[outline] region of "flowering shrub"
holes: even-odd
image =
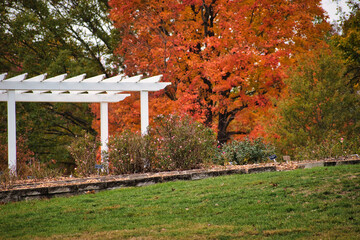
[[[28,170],[29,172],[30,163],[35,161],[35,154],[29,148],[27,144],[27,139],[22,135],[21,135],[17,137],[16,145],[17,143],[16,153],[17,163],[16,176],[19,178],[25,178],[29,175]],[[8,167],[8,147],[6,143],[6,139],[2,136],[0,138],[0,171],[5,171]]]
[[[134,133],[130,131],[124,131],[124,132],[110,139],[109,144],[109,154],[108,152],[109,168],[110,172],[114,174],[120,174],[135,173],[149,171],[152,169],[152,163],[154,158],[155,152],[154,154],[155,149],[149,136],[143,136],[139,133]]]
[[[359,153],[360,147],[360,143],[359,138],[348,139],[343,137],[338,133],[332,131],[321,141],[317,141],[309,142],[304,146],[300,146],[295,149],[295,159],[300,160],[315,160],[331,158],[337,158],[346,157],[353,154]]]
[[[100,145],[100,143],[92,136],[86,133],[85,132],[84,137],[78,137],[73,141],[69,147],[69,151],[71,155],[74,159],[76,166],[75,170],[75,174],[82,176],[89,176],[96,173],[95,165],[96,163],[96,157],[97,151]]]
[[[110,172],[114,174],[135,173],[140,172],[193,169],[208,163],[212,160],[215,154],[216,141],[213,132],[209,129],[205,128],[203,125],[192,121],[188,118],[181,119],[179,116],[168,116],[170,117],[158,116],[155,120],[155,127],[150,128],[148,134],[142,137],[140,133],[133,133],[129,131],[125,131],[119,135],[110,139],[108,156]]]
[[[159,170],[190,169],[200,167],[201,165],[208,164],[214,157],[216,150],[216,140],[212,131],[201,124],[191,120],[189,117],[182,118],[178,116],[171,115],[167,117],[160,115],[155,120],[155,127],[149,129],[149,134],[154,140],[157,147],[156,154],[156,160],[153,165]]]
[[[10,189],[15,184],[17,180],[24,179],[32,179],[36,181],[37,180],[48,178],[55,178],[61,175],[61,171],[59,169],[53,168],[49,165],[51,164],[41,163],[34,159],[33,160],[25,164],[21,165],[21,171],[17,171],[17,174],[15,174],[7,168],[3,169],[0,173],[0,188],[6,189]]]
[[[12,171],[7,168],[6,168],[0,172],[0,189],[5,189],[3,190],[10,189],[11,189],[17,179],[17,177]]]
[[[257,163],[266,161],[269,156],[274,153],[274,149],[272,146],[265,144],[261,138],[258,138],[252,141],[246,138],[242,141],[233,141],[227,144],[224,144],[220,150],[221,151],[218,158],[218,162],[222,164],[230,163],[234,164],[238,164],[243,165],[241,164]]]
[[[25,179],[29,178],[37,180],[39,179],[50,178],[55,178],[62,175],[61,170],[54,167],[53,163],[42,163],[37,160],[34,159],[33,161],[29,162],[26,166],[26,175],[21,175],[17,177],[20,178]]]

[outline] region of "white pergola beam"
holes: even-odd
[[[144,82],[151,83],[156,83],[160,81],[162,77],[162,75],[157,75],[157,76],[146,78],[145,78],[139,81],[142,83],[146,83]]]
[[[84,80],[86,76],[86,74],[82,74],[77,76],[67,79],[62,80],[65,82],[80,82]]]
[[[45,73],[46,74],[39,75],[32,78],[26,79],[24,79],[24,81],[33,82],[41,82],[46,79],[47,74]]]
[[[79,102],[77,103],[86,102],[118,102],[123,100],[131,94],[99,94],[95,95],[83,94],[78,94],[74,95],[68,94],[60,94],[40,93],[36,94],[32,93],[23,93],[21,94],[15,94],[15,101],[18,102]],[[0,101],[8,101],[8,94],[0,94]]]
[[[21,82],[21,85],[17,82],[0,82],[0,89],[28,90],[30,89],[35,90],[40,90],[47,91],[51,90],[58,91],[105,91],[109,90],[116,91],[157,91],[163,89],[172,83],[166,82],[151,83],[143,82],[123,82],[123,81],[116,83],[84,83],[85,79],[83,82],[77,83],[70,83],[66,82],[56,83],[48,82],[50,83],[41,82],[37,83]]]
[[[84,93],[84,91],[69,91],[69,95],[76,95]]]
[[[128,78],[124,78],[121,75],[105,79],[105,75],[100,75],[90,78],[85,79],[85,74],[80,75],[66,80],[66,73],[52,78],[46,79],[46,74],[41,75],[28,79],[26,79],[27,74],[23,74],[9,79],[5,79],[6,75],[2,73],[0,80],[0,89],[8,89],[28,91],[30,90],[35,91],[59,91],[57,92],[66,91],[109,91],[107,90],[116,91],[157,91],[164,88],[171,83],[159,82],[162,76],[162,75],[141,79],[143,75],[139,75]]]
[[[26,79],[27,75],[27,73],[23,74],[7,79],[4,79],[4,81],[9,82],[20,82]]]
[[[121,81],[121,80],[123,77],[123,75],[118,75],[113,77],[107,78],[102,80],[102,82],[110,82],[115,83]]]
[[[88,91],[86,92],[90,95],[97,95],[102,94],[105,92],[103,91]]]
[[[0,74],[0,81],[2,81],[6,78],[7,74],[8,73],[2,73],[4,74]]]
[[[47,79],[42,80],[45,82],[53,82],[57,83],[63,81],[64,81],[65,77],[66,79],[67,74],[64,74],[60,75]]]
[[[120,81],[123,82],[128,82],[126,83],[131,82],[138,82],[142,79],[143,75],[137,75],[132,77],[126,78],[124,78]]]
[[[89,78],[85,79],[81,82],[88,83],[98,83],[102,81],[105,77],[107,75],[103,74],[101,75],[96,76]]]

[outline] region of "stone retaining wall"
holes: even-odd
[[[94,178],[90,178],[91,182],[83,182],[86,180],[80,179],[61,181],[57,181],[49,183],[56,186],[49,186],[43,187],[40,183],[26,184],[16,186],[17,189],[8,190],[4,191],[0,191],[0,203],[5,203],[26,200],[49,198],[60,196],[70,196],[80,194],[97,192],[103,190],[109,190],[127,187],[142,186],[171,181],[184,180],[197,180],[212,177],[234,174],[246,174],[276,171],[280,171],[279,165],[273,164],[264,166],[259,165],[241,166],[232,166],[203,170],[176,171],[172,172],[147,174],[138,174],[118,176],[111,176]],[[323,161],[303,163],[297,163],[296,168],[308,168],[324,166],[333,166],[347,164],[356,164],[360,163],[360,159],[355,159],[353,160],[331,161]]]
[[[298,163],[298,168],[303,169],[317,167],[326,167],[340,165],[349,165],[358,164],[360,163],[360,159],[350,159],[352,160],[330,161],[323,161],[304,163]]]

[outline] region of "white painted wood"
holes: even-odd
[[[141,112],[141,133],[146,136],[148,128],[149,124],[149,114],[148,97],[148,92],[146,91],[141,91],[140,94],[140,100],[141,104],[140,108]]]
[[[32,91],[32,93],[37,95],[40,94],[45,94],[50,92],[48,91]],[[24,94],[25,94],[25,93],[24,92]]]
[[[142,79],[142,75],[126,78],[120,75],[105,79],[105,75],[101,75],[86,79],[86,74],[80,75],[67,79],[65,74],[46,79],[46,74],[39,75],[32,78],[26,79],[27,74],[23,74],[12,78],[6,79],[6,72],[0,75],[0,101],[7,101],[8,105],[8,156],[9,168],[16,172],[16,102],[97,102],[101,103],[101,140],[103,144],[102,150],[107,150],[108,128],[108,102],[119,102],[130,95],[121,93],[124,91],[140,91],[141,99],[141,130],[143,134],[147,134],[147,129],[149,124],[148,91],[157,91],[163,89],[172,83],[168,82],[159,82],[162,76],[160,75],[148,78]]]
[[[0,74],[0,81],[2,81],[6,78],[7,74],[8,73],[2,73],[4,74]]]
[[[11,90],[9,90],[7,94],[8,96],[7,103],[7,107],[8,119],[7,117],[8,125],[8,167],[15,175],[16,173],[16,108],[15,95],[15,91]]]
[[[122,91],[106,91],[108,95],[109,94],[112,95],[121,94],[124,92]],[[89,93],[91,93],[90,91]]]
[[[64,81],[65,77],[66,79],[67,74],[63,74],[61,75],[60,75],[47,79],[42,80],[45,82],[52,82],[56,83]]]
[[[100,94],[105,92],[103,91],[88,91],[86,92],[90,95],[95,95]]]
[[[108,103],[106,102],[101,102],[100,105],[100,119],[101,137],[101,157],[102,163],[105,161],[103,152],[107,152],[108,150],[108,138],[109,134],[108,133]]]
[[[157,76],[146,78],[139,81],[142,83],[146,83],[144,82],[151,83],[155,83],[160,81],[162,77],[162,75],[158,75]]]
[[[86,76],[86,74],[82,74],[68,79],[64,79],[63,82],[80,82],[84,80]]]
[[[16,95],[26,93],[30,93],[33,91],[26,90],[23,90],[19,91],[15,91],[15,93]]]
[[[118,75],[113,77],[107,78],[102,80],[102,82],[108,82],[115,83],[120,81],[124,76],[122,75]]]
[[[131,94],[100,94],[96,95],[84,94],[79,94],[75,95],[71,94],[61,94],[39,93],[24,93],[22,94],[15,94],[15,101],[18,102],[79,102],[77,103],[86,102],[90,103],[93,102],[118,102],[123,100]],[[7,95],[8,94],[4,93],[0,95],[0,102],[7,101]]]
[[[16,82],[20,82],[24,80],[25,78],[26,80],[27,74],[27,73],[20,75],[7,79],[4,80],[5,83],[5,81],[8,82],[12,82],[16,84]]]
[[[70,91],[69,94],[72,95],[74,94],[75,95],[86,93],[87,92],[81,91]]]
[[[107,75],[103,74],[102,75],[94,76],[96,77],[87,78],[82,81],[84,83],[98,83],[102,81],[105,77]]]
[[[24,79],[23,81],[32,82],[41,82],[46,79],[47,74],[45,73],[46,74],[42,74],[28,79]]]
[[[128,78],[124,78],[120,81],[123,82],[139,82],[143,76],[144,75],[138,75],[131,77]]]
[[[159,82],[155,83],[137,82],[123,82],[123,81],[116,83],[101,83],[85,82],[86,78],[83,82],[78,83],[74,82],[74,83],[65,82],[57,83],[47,82],[35,83],[30,83],[25,81],[20,83],[16,82],[8,82],[6,81],[0,82],[0,89],[28,90],[30,89],[35,90],[44,90],[67,91],[105,91],[109,90],[116,91],[157,91],[163,89],[167,86],[171,84],[170,82]]]
[[[51,90],[51,91],[53,95],[62,94],[67,94],[70,92],[66,91],[57,91]]]

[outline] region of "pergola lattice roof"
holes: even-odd
[[[0,101],[7,101],[8,107],[8,156],[9,168],[14,171],[16,170],[16,117],[15,102],[100,102],[101,124],[101,134],[102,150],[107,150],[108,128],[108,102],[119,102],[131,94],[121,93],[124,91],[139,91],[141,103],[141,129],[142,133],[146,133],[149,122],[148,119],[148,92],[161,90],[172,83],[169,82],[160,82],[162,75],[145,78],[141,75],[130,77],[119,75],[113,77],[107,78],[103,75],[99,75],[94,77],[86,78],[86,74],[79,75],[71,78],[66,78],[67,74],[62,74],[48,79],[46,74],[39,75],[31,78],[27,78],[27,73],[10,78],[6,78],[7,74],[4,73],[0,75]]]
[[[15,101],[22,102],[117,102],[123,100],[127,95],[121,94],[122,91],[157,91],[162,89],[171,83],[159,82],[162,76],[160,75],[148,78],[142,78],[142,75],[135,76],[130,78],[120,75],[108,78],[105,78],[105,75],[100,75],[89,78],[85,78],[85,74],[66,79],[66,74],[50,78],[46,78],[47,74],[40,75],[27,79],[27,74],[23,74],[12,78],[6,79],[6,73],[0,75],[0,101],[7,101],[7,94],[8,90],[15,90]]]

